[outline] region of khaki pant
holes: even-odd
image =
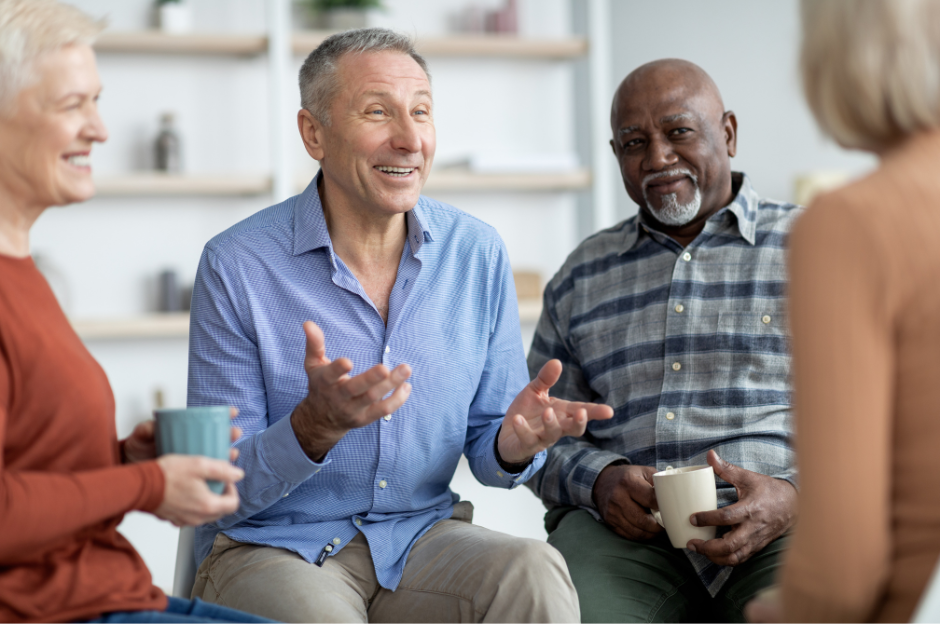
[[[198,570],[192,596],[285,622],[578,622],[579,614],[578,598],[562,556],[545,542],[513,537],[470,524],[473,506],[466,502],[456,504],[453,519],[440,521],[418,540],[409,555],[399,587],[393,592],[379,586],[367,542],[361,533],[320,567],[309,563],[294,552],[278,548],[239,543],[219,533],[211,551]]]

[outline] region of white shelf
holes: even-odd
[[[136,173],[111,176],[104,175],[94,179],[98,196],[225,196],[256,195],[270,192],[272,185],[271,176],[264,175],[183,175],[152,173]]]
[[[268,39],[265,35],[208,33],[169,34],[156,30],[116,31],[104,33],[95,44],[96,51],[106,53],[130,53],[251,56],[265,53],[268,48]],[[538,59],[570,59],[585,56],[589,50],[586,38],[531,39],[505,35],[452,35],[443,37],[418,37],[415,48],[423,55],[435,57],[484,57]],[[291,44],[295,54],[306,55],[319,45],[333,31],[300,31],[293,33]]]
[[[187,338],[189,334],[189,313],[166,313],[111,319],[72,319],[72,325],[78,335],[84,340],[110,340],[166,338]],[[542,303],[541,299],[525,299],[519,301],[520,320],[524,323],[536,323],[541,313]]]
[[[268,39],[265,35],[205,33],[169,34],[154,30],[143,31],[116,31],[103,33],[94,46],[97,52],[219,55],[252,56],[266,52],[268,48]]]
[[[584,56],[588,51],[588,41],[582,38],[546,39],[531,39],[508,35],[462,35],[456,34],[443,37],[418,37],[415,42],[416,50],[423,55],[431,57],[489,57],[541,59],[568,59]],[[293,34],[293,49],[295,54],[306,56],[333,32],[327,31],[298,31]]]

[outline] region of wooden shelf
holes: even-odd
[[[252,56],[264,53],[268,50],[268,39],[265,35],[208,33],[169,34],[156,30],[138,31],[114,31],[104,33],[95,44],[95,50],[104,53],[183,54]],[[441,37],[417,37],[415,46],[421,54],[433,57],[483,57],[541,59],[568,59],[582,57],[588,53],[588,40],[583,38],[533,39],[502,35],[453,35]],[[305,56],[320,44],[333,31],[298,31],[293,34],[292,47],[295,54]]]
[[[542,298],[533,298],[531,299],[522,299],[518,300],[520,321],[523,323],[537,323],[541,315],[542,309]]]
[[[263,35],[239,34],[217,34],[205,33],[169,34],[154,30],[146,31],[119,31],[103,33],[94,46],[97,52],[179,54],[254,56],[266,52],[269,40]]]
[[[581,169],[565,173],[499,174],[484,174],[474,173],[468,170],[455,168],[432,171],[425,186],[424,192],[445,191],[567,191],[587,189],[591,184],[591,176],[589,170]]]
[[[107,319],[72,319],[72,325],[78,335],[84,340],[115,340],[136,339],[187,338],[189,334],[189,313],[176,313],[152,314],[134,317]],[[542,299],[521,299],[519,303],[520,320],[524,323],[536,323],[540,317],[542,306]]]
[[[576,191],[590,188],[591,182],[590,170],[580,169],[565,173],[527,174],[479,174],[466,169],[449,168],[438,170],[433,170],[421,193],[427,194],[438,192],[531,192]],[[296,180],[297,192],[303,192],[314,176],[314,172],[298,176]]]
[[[101,196],[228,196],[255,195],[270,192],[273,184],[269,175],[180,175],[153,173],[134,173],[115,176],[103,176],[95,179],[97,194]]]
[[[178,313],[154,314],[137,317],[106,319],[94,319],[72,320],[72,325],[78,335],[83,339],[122,339],[145,338],[183,338],[188,337],[189,329],[189,313]]]
[[[489,57],[543,59],[568,59],[584,56],[588,51],[588,43],[586,38],[543,39],[532,39],[503,35],[458,35],[440,37],[416,37],[416,49],[423,55],[434,57]],[[306,56],[333,32],[329,31],[298,31],[293,34],[293,49],[295,54]]]

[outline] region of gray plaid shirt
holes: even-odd
[[[528,484],[549,507],[575,505],[597,514],[592,498],[593,484],[603,468],[616,461],[664,469],[705,463],[706,452],[713,448],[724,459],[746,469],[796,483],[790,393],[790,362],[786,297],[786,238],[801,208],[759,198],[745,175],[734,173],[736,199],[709,218],[702,233],[685,248],[645,223],[641,214],[589,237],[573,252],[545,289],[543,310],[527,361],[531,377],[551,358],[560,358],[565,370],[550,394],[567,399],[605,403],[614,409],[614,419],[589,423],[585,436],[563,439],[551,449],[545,467]],[[703,583],[714,597],[732,571],[686,550]],[[720,507],[737,501],[736,489],[718,479]]]

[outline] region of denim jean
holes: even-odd
[[[233,609],[205,602],[197,598],[192,600],[186,600],[174,597],[168,597],[168,604],[165,611],[126,611],[106,613],[99,617],[87,621],[99,623],[173,623],[202,622],[206,623],[221,622],[251,623],[272,622],[271,620]]]

